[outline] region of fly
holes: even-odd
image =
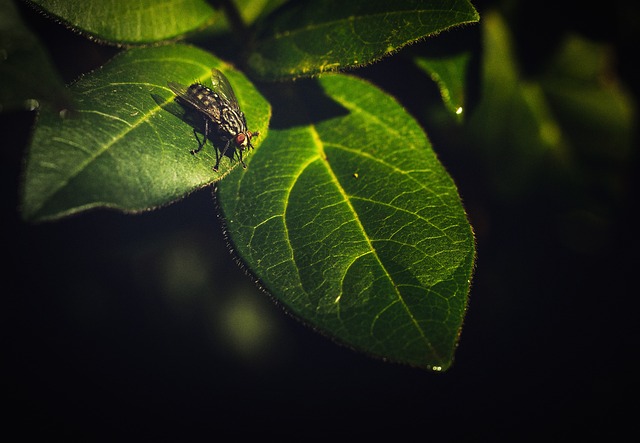
[[[232,145],[238,151],[240,163],[246,168],[243,158],[243,152],[248,149],[254,149],[250,139],[259,136],[259,132],[248,131],[245,114],[241,111],[234,92],[227,78],[220,70],[212,68],[212,89],[199,83],[195,83],[187,87],[175,82],[168,82],[168,86],[177,97],[177,101],[185,105],[201,115],[204,121],[204,137],[201,143],[194,128],[194,134],[198,143],[198,147],[190,152],[195,155],[205,146],[207,139],[213,144],[212,136],[217,135],[225,144],[220,156],[216,153],[216,163],[212,170],[217,171],[221,159]]]

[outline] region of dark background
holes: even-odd
[[[427,440],[561,440],[583,436],[615,438],[635,429],[637,393],[637,230],[634,216],[638,167],[635,151],[621,172],[624,186],[600,223],[575,226],[568,223],[547,184],[508,201],[493,194],[487,172],[476,164],[471,153],[447,151],[423,120],[440,158],[458,184],[477,236],[477,265],[461,340],[453,367],[443,375],[379,361],[339,346],[291,318],[254,286],[229,253],[209,188],[163,209],[133,216],[100,209],[52,223],[30,224],[21,221],[18,209],[20,173],[34,113],[0,113],[3,155],[1,175],[4,181],[2,242],[4,255],[2,374],[6,432],[18,431],[23,438],[39,436],[96,440],[123,437],[199,435],[203,437],[280,434],[303,438],[318,435],[408,435]],[[555,2],[521,2],[516,36],[523,69],[533,71],[564,31],[573,30],[614,47],[619,76],[637,98],[638,78],[633,55],[637,49],[638,8],[611,1],[606,8],[561,11]],[[99,47],[21,6],[25,19],[45,38],[67,82],[98,65],[117,50]],[[415,81],[398,80],[397,72],[408,62],[393,57],[358,72],[395,96],[419,119],[423,111],[414,91],[424,87],[424,78],[414,73]],[[64,60],[73,48],[93,55],[73,64]],[[469,27],[460,32],[477,41],[479,29]],[[473,2],[481,14],[494,2]]]

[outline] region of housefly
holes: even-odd
[[[168,86],[177,97],[177,101],[199,114],[204,119],[204,137],[201,143],[194,128],[194,133],[198,142],[198,147],[191,151],[192,155],[198,153],[204,146],[208,138],[213,145],[212,137],[217,136],[224,144],[220,157],[216,150],[216,163],[213,169],[217,171],[221,159],[230,147],[236,148],[242,167],[246,168],[243,158],[243,152],[248,149],[254,149],[250,139],[258,136],[259,132],[248,131],[245,114],[241,111],[234,92],[227,78],[220,70],[212,68],[212,89],[199,83],[195,83],[187,87],[175,82],[167,82]]]

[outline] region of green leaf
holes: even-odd
[[[273,15],[263,23],[263,27],[256,40],[257,44],[248,61],[250,67],[260,76],[267,79],[303,76],[368,64],[397,51],[406,45],[454,26],[479,21],[479,15],[467,0],[390,1],[382,0],[356,1],[330,0],[319,2],[297,2]]]
[[[39,116],[29,150],[26,168],[22,208],[25,219],[39,220],[59,217],[93,207],[112,207],[127,211],[138,211],[169,203],[224,176],[239,164],[224,158],[217,173],[212,170],[216,155],[210,144],[197,155],[191,155],[190,150],[198,146],[192,127],[183,120],[184,111],[174,100],[174,96],[167,86],[168,80],[188,85],[194,81],[210,82],[211,68],[217,67],[227,74],[247,118],[250,131],[260,131],[265,137],[271,108],[244,76],[208,53],[185,44],[159,47],[131,49],[120,54],[102,68],[84,77],[70,87],[76,108],[58,113],[45,106]],[[255,138],[254,145],[259,146],[260,140]]]
[[[149,43],[178,37],[188,32],[201,28],[214,21],[221,19],[221,15],[214,10],[206,0],[137,0],[115,1],[91,0],[72,1],[68,0],[32,0],[30,1],[74,28],[100,40],[117,43],[132,44]]]
[[[465,108],[466,73],[470,55],[469,53],[463,53],[449,57],[437,58],[416,57],[415,63],[428,74],[434,82],[438,85],[443,102],[451,115],[455,116],[458,122],[462,121]]]
[[[218,198],[234,248],[264,287],[295,315],[324,333],[349,346],[379,357],[435,370],[444,370],[450,366],[464,316],[474,258],[474,239],[454,184],[436,157],[424,132],[396,101],[364,81],[341,75],[332,75],[319,78],[319,85],[339,112],[294,127],[271,130],[261,149],[252,156],[249,168],[242,174],[233,174],[218,184]],[[303,108],[317,114],[324,103],[305,93]]]
[[[23,109],[33,110],[39,107],[40,102],[47,101],[57,106],[65,106],[68,101],[62,80],[53,66],[45,50],[37,38],[30,30],[26,28],[11,0],[0,0],[0,56],[0,111]]]

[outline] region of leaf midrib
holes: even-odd
[[[363,235],[370,251],[387,277],[394,289],[397,299],[402,305],[410,320],[431,352],[434,357],[440,360],[443,360],[438,354],[410,309],[399,290],[390,273],[379,256],[360,219],[357,212],[353,206],[350,198],[341,185],[336,174],[328,161],[323,161],[332,180],[352,214],[354,219]],[[313,140],[318,151],[318,158],[323,160],[327,158],[324,152],[324,145],[314,125],[310,125],[309,128]],[[375,322],[371,324],[370,329],[372,332]],[[381,310],[376,318],[383,313]],[[385,310],[393,304],[392,302]]]

